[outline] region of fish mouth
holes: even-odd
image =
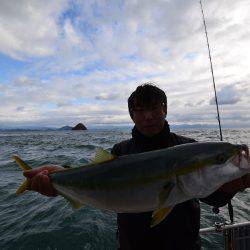
[[[250,168],[250,162],[249,149],[247,145],[243,144],[241,145],[237,145],[237,151],[238,151],[236,155],[230,158],[229,161],[231,161],[235,166],[243,169]]]
[[[246,144],[242,144],[244,145],[241,145],[241,151],[243,156],[246,157],[247,160],[250,161],[249,153],[249,149],[247,145]]]

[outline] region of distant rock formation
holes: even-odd
[[[68,126],[64,126],[58,129],[59,130],[72,130],[72,127]]]
[[[74,128],[73,126],[72,130],[87,130],[87,128],[81,123],[77,124]]]

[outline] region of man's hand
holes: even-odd
[[[219,188],[219,191],[225,192],[230,194],[234,194],[240,191],[244,191],[246,188],[250,188],[250,172],[242,177],[234,180],[225,184]]]
[[[47,165],[49,166],[44,166],[30,170],[26,171],[24,171],[23,175],[27,178],[28,182],[27,190],[31,190],[36,191],[42,194],[50,197],[54,197],[58,195],[56,191],[53,187],[50,181],[48,174],[59,171],[65,170],[66,169],[62,167],[57,165]]]

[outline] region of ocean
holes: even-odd
[[[117,249],[118,245],[116,233],[117,229],[115,213],[102,211],[91,207],[86,207],[75,211],[63,197],[49,198],[34,192],[27,192],[19,197],[14,193],[24,179],[22,172],[11,158],[13,154],[17,154],[30,165],[34,167],[50,163],[75,167],[85,164],[93,158],[97,147],[101,147],[110,150],[115,143],[131,137],[130,129],[114,130],[61,131],[36,131],[14,132],[0,132],[0,249],[73,249],[98,250],[105,249],[109,250]],[[236,195],[232,201],[235,215],[235,223],[250,220],[250,189]],[[201,202],[201,228],[212,226],[216,222],[222,222],[229,221],[227,207],[222,208],[219,215],[214,214],[211,207]],[[201,141],[219,141],[218,130],[212,129],[188,129],[173,131],[179,134],[193,138]],[[250,129],[223,129],[224,140],[233,143],[243,143],[250,146]],[[217,234],[202,235],[202,249],[223,249],[223,238]]]

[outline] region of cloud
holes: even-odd
[[[24,111],[25,107],[24,106],[20,106],[15,109],[18,111]]]
[[[100,93],[99,95],[94,98],[97,100],[108,100],[110,101],[115,100],[119,98],[119,94],[115,93]]]
[[[4,54],[16,59],[24,60],[33,56],[38,57],[45,57],[54,53],[56,49],[55,44],[60,34],[57,24],[59,18],[63,11],[67,6],[65,1],[61,0],[54,2],[48,1],[46,0],[42,2],[36,1],[31,2],[27,0],[21,0],[17,2],[3,0],[0,4],[0,51]]]
[[[190,107],[202,106],[206,105],[206,101],[204,100],[200,100],[197,102],[189,102],[185,104],[185,106]]]
[[[223,87],[217,94],[218,100],[219,105],[232,105],[237,103],[242,99],[240,98],[241,94],[239,90],[238,90],[236,86],[232,84],[233,85],[228,85]],[[215,103],[215,97],[210,100],[210,105],[214,105]]]
[[[19,76],[21,77],[17,77],[19,78],[15,80],[14,83],[16,86],[32,86],[34,84],[33,80],[26,76]]]
[[[0,71],[5,73],[0,75],[0,123],[36,123],[64,125],[68,121],[80,120],[92,124],[108,123],[127,124],[131,122],[127,110],[127,98],[139,84],[150,81],[154,82],[168,94],[168,118],[171,123],[216,123],[216,110],[213,104],[214,96],[207,50],[199,3],[192,0],[120,1],[73,1],[61,0],[53,2],[46,0],[42,2],[21,0],[17,2],[3,0],[0,4]],[[236,2],[232,0],[220,1],[203,1],[211,49],[219,100],[222,115],[228,123],[234,121],[229,119],[237,114],[238,121],[245,125],[247,121],[243,118],[245,113],[249,111],[249,71],[250,57],[248,52],[250,39],[249,32],[245,27],[250,23],[250,2],[242,0]]]

